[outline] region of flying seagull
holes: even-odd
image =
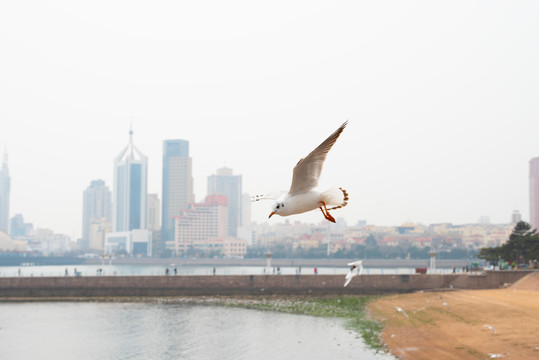
[[[402,313],[407,319],[409,318],[408,314],[401,308],[397,306],[395,306],[395,307],[397,311]]]
[[[498,334],[496,332],[496,330],[493,326],[489,325],[483,325],[483,327],[486,327],[493,331],[494,335]]]
[[[346,126],[349,121],[346,121],[332,134],[306,157],[300,160],[293,169],[293,174],[292,183],[288,193],[280,192],[254,196],[250,200],[254,202],[264,199],[276,200],[272,207],[269,219],[275,214],[282,216],[287,216],[307,212],[319,208],[327,220],[335,223],[334,217],[329,214],[329,210],[334,210],[346,206],[349,199],[347,191],[341,188],[336,187],[323,192],[313,190],[318,184],[326,156]]]
[[[361,260],[353,262],[347,264],[352,267],[347,275],[346,274],[344,287],[346,287],[351,281],[354,276],[361,275],[363,268],[362,262]]]

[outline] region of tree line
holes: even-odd
[[[481,248],[477,257],[488,261],[497,262],[501,260],[508,261],[518,264],[527,264],[531,261],[539,260],[539,234],[536,233],[536,229],[532,230],[530,224],[521,220],[516,225],[509,237],[508,241],[502,245],[497,247],[491,247]]]

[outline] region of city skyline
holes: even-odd
[[[396,2],[384,3],[274,3],[266,8],[259,4],[182,4],[147,7],[129,3],[83,8],[71,3],[9,3],[0,14],[0,44],[7,55],[0,59],[1,122],[0,149],[7,148],[11,182],[10,217],[22,213],[26,222],[77,238],[82,234],[82,192],[92,179],[102,179],[112,188],[111,159],[122,145],[131,122],[139,148],[148,156],[148,192],[162,196],[162,142],[166,139],[188,139],[193,169],[195,202],[204,199],[207,177],[226,165],[242,176],[243,192],[253,194],[289,189],[293,166],[347,118],[350,124],[329,154],[321,178],[320,187],[343,186],[351,194],[348,206],[333,213],[351,223],[361,220],[380,225],[448,222],[459,224],[476,222],[481,216],[488,216],[493,223],[509,223],[512,210],[519,210],[524,221],[529,221],[529,160],[538,156],[539,111],[536,104],[539,54],[536,44],[539,26],[534,17],[539,8],[536,2],[496,3],[485,1],[447,4],[424,1]],[[267,220],[269,201],[252,205],[252,221],[276,223],[288,218]],[[322,219],[318,211],[287,219],[314,223]]]

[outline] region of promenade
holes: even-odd
[[[480,274],[457,274],[363,275],[355,277],[345,289],[343,275],[228,275],[202,276],[93,276],[75,277],[71,276],[55,277],[10,277],[0,278],[0,298],[45,298],[92,297],[134,297],[183,296],[301,295],[308,296],[334,296],[403,293],[422,291],[462,289],[496,289],[508,283],[513,283],[529,273],[529,271],[490,271]]]

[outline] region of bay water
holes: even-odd
[[[0,359],[21,359],[52,360],[63,359],[92,360],[96,359],[135,360],[160,359],[164,360],[181,359],[357,359],[389,360],[395,358],[388,354],[378,353],[366,347],[358,333],[346,328],[343,319],[322,318],[265,311],[209,305],[156,303],[36,302],[19,303],[0,303],[0,338],[1,346]]]

